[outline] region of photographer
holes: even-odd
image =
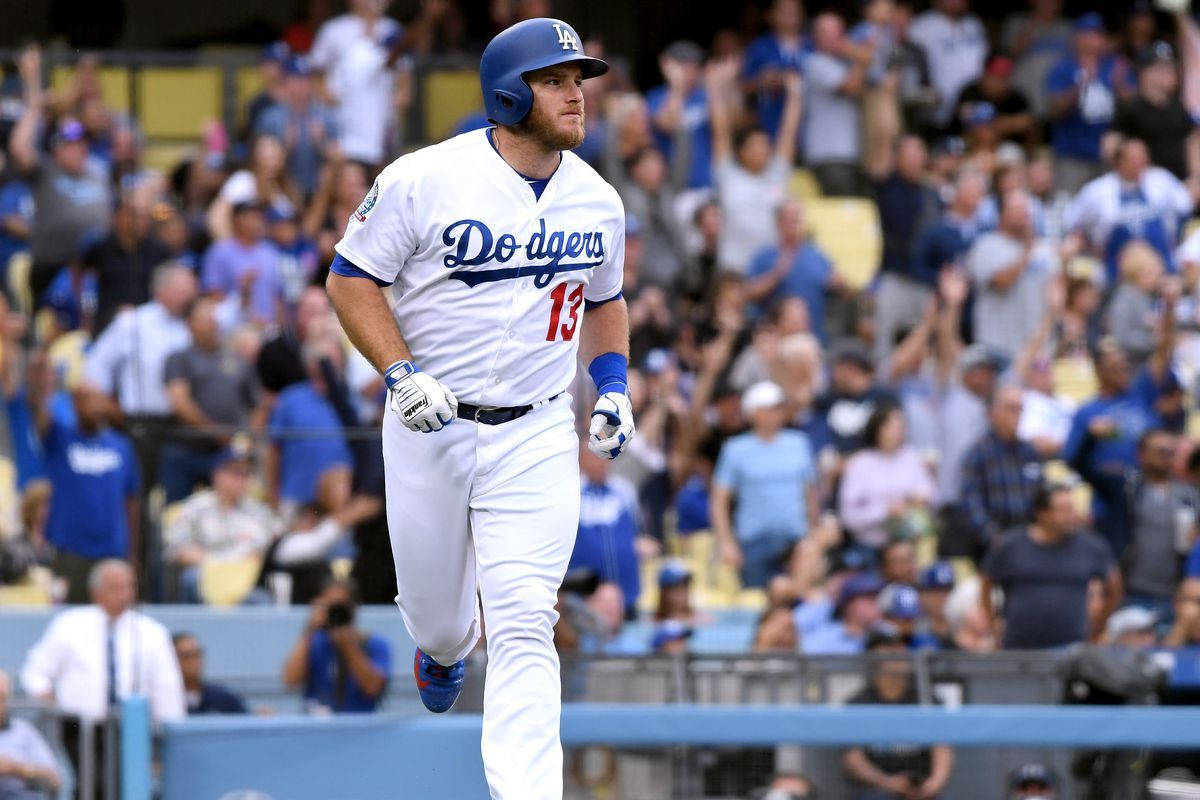
[[[386,688],[391,665],[390,646],[381,636],[360,631],[353,625],[358,598],[355,586],[350,581],[336,580],[327,584],[311,605],[311,611],[305,629],[286,659],[282,673],[284,684],[291,688],[303,688],[306,710],[313,712],[369,712],[377,709]]]

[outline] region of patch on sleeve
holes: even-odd
[[[354,217],[360,222],[365,222],[366,217],[375,205],[378,197],[379,189],[378,181],[375,181],[362,202],[358,207],[354,213]]]

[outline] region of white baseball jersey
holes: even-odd
[[[616,191],[574,153],[566,152],[538,200],[524,178],[503,160],[481,128],[398,158],[381,173],[364,201],[351,218],[336,251],[360,269],[391,285],[388,295],[395,318],[419,368],[446,384],[459,400],[483,406],[514,406],[539,402],[566,390],[574,376],[584,301],[596,303],[613,299],[621,292],[624,249],[624,212]]]

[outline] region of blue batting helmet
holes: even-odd
[[[548,18],[534,18],[517,23],[495,36],[484,50],[480,64],[480,78],[486,116],[490,122],[503,125],[515,125],[527,116],[533,106],[533,93],[525,79],[527,73],[557,64],[578,63],[585,79],[605,74],[609,68],[606,62],[585,55],[580,37],[570,25],[559,20]]]

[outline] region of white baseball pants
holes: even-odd
[[[383,437],[388,521],[398,584],[397,603],[408,630],[419,647],[441,664],[449,665],[469,654],[480,636],[479,591],[486,628],[488,663],[484,697],[482,755],[493,800],[561,800],[563,793],[563,757],[558,735],[561,701],[559,662],[553,642],[556,597],[574,545],[580,504],[577,437],[569,394],[564,394],[520,418],[495,426],[457,419],[437,433],[410,432],[393,413],[386,414]]]

